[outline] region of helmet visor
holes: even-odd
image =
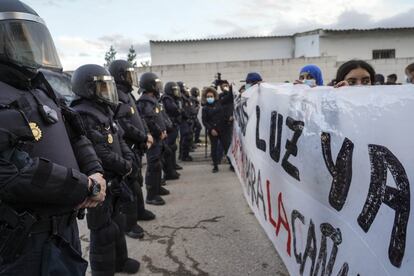
[[[30,68],[37,69],[42,67],[60,69],[62,68],[57,52],[50,34],[46,26],[38,22],[22,20],[2,20],[0,23],[0,59],[5,60],[17,65]]]
[[[173,96],[179,98],[181,95],[179,86],[174,86],[171,88]]]
[[[135,72],[134,68],[128,68],[126,71],[126,81],[131,85],[137,87],[139,86],[137,74]]]
[[[159,79],[155,79],[155,92],[160,94],[161,93],[163,88],[163,84],[161,80]]]
[[[111,76],[96,76],[95,78],[94,76],[95,88],[95,94],[98,98],[107,103],[112,105],[116,105],[119,103],[118,96],[115,83],[113,77]]]

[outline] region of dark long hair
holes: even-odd
[[[338,68],[336,78],[336,82],[339,82],[344,80],[346,75],[351,71],[358,68],[362,68],[368,72],[370,76],[371,84],[375,84],[375,73],[376,75],[374,68],[368,63],[362,60],[351,60],[344,63]]]

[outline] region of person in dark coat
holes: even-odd
[[[220,162],[219,158],[220,158],[219,154],[217,150],[217,146],[219,142],[223,145],[224,150],[226,155],[231,143],[230,137],[226,133],[228,127],[225,120],[226,116],[226,106],[233,98],[231,94],[226,94],[220,100],[216,90],[212,87],[208,87],[204,89],[203,96],[204,101],[205,99],[205,104],[202,109],[202,122],[207,131],[211,144],[211,153],[213,164],[213,168],[212,172],[215,173],[219,171],[218,165]]]

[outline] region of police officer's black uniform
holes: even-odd
[[[126,216],[126,234],[133,238],[142,238],[144,235],[144,231],[137,223],[137,219],[150,220],[155,218],[154,214],[145,208],[142,190],[143,180],[141,171],[142,167],[142,156],[146,150],[148,138],[148,130],[144,122],[140,116],[137,110],[134,97],[131,93],[133,89],[132,85],[137,86],[137,78],[133,67],[125,60],[116,60],[110,64],[108,70],[114,78],[116,83],[119,100],[119,104],[117,108],[115,116],[124,131],[124,139],[135,155],[136,175],[127,177],[126,181],[134,194],[132,202],[125,203],[122,209]]]
[[[88,197],[88,175],[103,171],[99,161],[89,140],[84,136],[84,132],[76,113],[68,109],[61,110],[55,93],[42,74],[36,69],[47,66],[57,71],[61,70],[61,65],[49,33],[43,21],[31,8],[17,0],[2,0],[0,4],[0,35],[3,42],[0,51],[0,275],[84,275],[88,264],[81,258],[79,235],[76,220],[78,212],[74,209]],[[36,45],[30,39],[34,37],[38,39]],[[34,56],[34,52],[44,56]]]
[[[193,132],[193,128],[192,130],[194,112],[193,108],[193,104],[190,98],[189,90],[183,82],[177,82],[180,88],[182,103],[183,106],[182,119],[180,126],[180,147],[179,158],[183,161],[193,161],[192,157],[190,156],[190,152],[192,143],[191,143]]]
[[[108,192],[104,204],[97,208],[88,210],[87,217],[88,226],[90,230],[90,261],[93,275],[112,275],[116,272],[136,273],[139,269],[139,262],[128,257],[124,232],[125,224],[125,217],[120,212],[120,207],[123,202],[132,201],[132,193],[123,179],[133,172],[134,155],[123,139],[123,131],[115,121],[112,109],[118,102],[115,84],[112,77],[108,71],[99,65],[85,65],[78,68],[72,76],[72,90],[81,98],[72,102],[73,108],[79,112],[84,122],[88,137],[92,142],[98,156],[101,160],[105,171],[104,176],[108,183]]]
[[[176,170],[176,159],[173,150],[176,146],[171,147],[168,143],[168,137],[169,133],[173,133],[175,131],[175,127],[172,121],[168,115],[163,105],[161,99],[159,103],[160,109],[160,113],[164,121],[166,128],[167,134],[167,138],[162,141],[163,150],[162,151],[162,157],[161,161],[165,180],[175,180],[179,179],[180,175]]]
[[[162,103],[166,112],[171,120],[173,124],[173,126],[168,133],[168,137],[167,137],[166,141],[173,152],[173,159],[176,160],[177,145],[176,143],[178,136],[179,131],[179,127],[182,121],[182,109],[181,94],[180,89],[177,83],[173,82],[167,82],[164,88],[164,93],[161,98]],[[182,167],[175,163],[175,169],[182,169]]]
[[[154,73],[148,72],[141,75],[140,80],[140,88],[143,93],[137,102],[137,107],[140,114],[146,123],[150,132],[153,137],[154,141],[153,145],[147,150],[147,168],[145,178],[145,182],[147,190],[147,194],[146,203],[156,205],[164,205],[165,201],[159,195],[165,195],[169,193],[165,188],[161,187],[161,176],[162,167],[161,163],[162,149],[162,140],[161,138],[162,134],[166,132],[166,128],[164,120],[159,111],[161,111],[158,100],[162,88],[162,84],[158,77]]]
[[[202,126],[198,118],[198,116],[200,109],[200,103],[199,99],[200,93],[199,89],[197,87],[193,87],[190,92],[191,92],[191,101],[193,102],[194,110],[194,121],[193,128],[194,138],[193,142],[197,144],[197,143],[201,143],[200,137],[201,129],[202,131]]]

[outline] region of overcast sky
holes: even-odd
[[[414,27],[414,0],[265,0],[109,0],[22,0],[38,12],[46,22],[52,34],[65,70],[72,70],[85,63],[103,64],[105,53],[112,43],[118,52],[117,58],[125,58],[129,47],[134,44],[140,61],[150,60],[149,40],[162,40],[236,36],[277,35],[291,34],[318,28],[362,28],[385,27]]]

